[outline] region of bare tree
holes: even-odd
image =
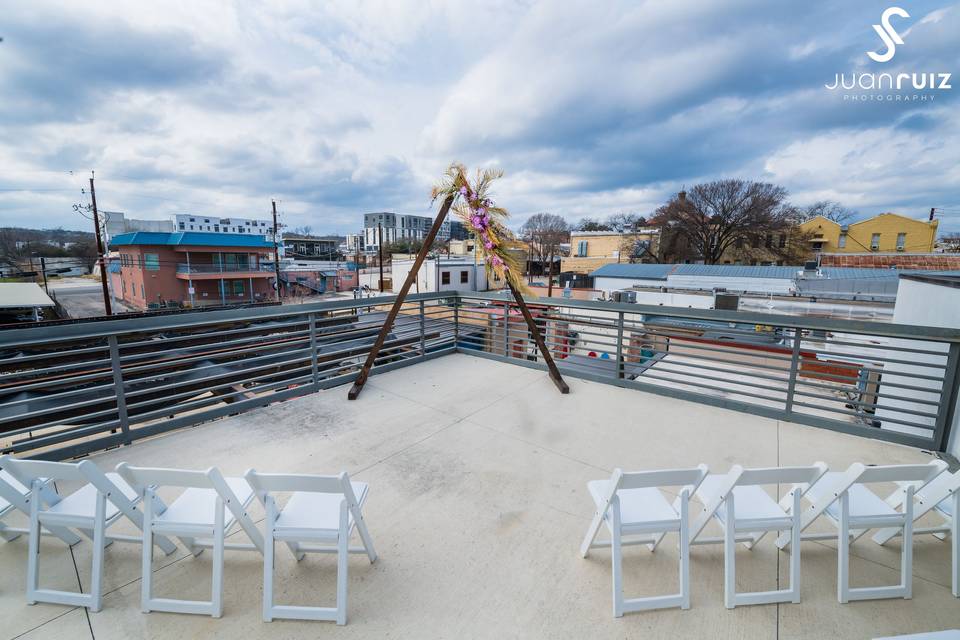
[[[716,264],[727,250],[739,243],[750,242],[760,234],[785,233],[796,223],[797,211],[786,202],[787,191],[782,187],[766,183],[732,179],[726,179],[696,185],[688,192],[681,192],[656,211],[654,222],[661,227],[661,244],[668,238],[671,246],[684,246],[696,258],[701,259],[707,264]],[[781,247],[775,246],[767,248],[776,251]]]
[[[560,244],[569,241],[570,235],[569,225],[564,218],[558,215],[547,213],[537,213],[530,217],[524,224],[521,229],[522,238],[530,245],[531,250],[541,263],[545,262],[548,266],[548,297],[552,295],[554,268],[554,259],[560,255]]]
[[[843,206],[838,202],[827,200],[821,200],[800,210],[803,219],[808,219],[821,216],[838,224],[847,224],[853,219],[855,215],[853,211]]]
[[[960,233],[956,232],[951,233],[947,233],[940,236],[939,243],[943,245],[945,252],[954,253],[960,252]]]
[[[613,231],[613,229],[610,225],[595,218],[585,217],[580,220],[573,228],[573,230],[586,232],[609,231]]]
[[[635,231],[640,227],[645,226],[647,222],[644,216],[633,213],[625,213],[621,212],[608,216],[604,224],[609,227],[614,231],[623,233],[627,233]]]

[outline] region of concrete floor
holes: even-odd
[[[960,601],[950,596],[949,546],[927,535],[916,538],[914,599],[839,604],[836,600],[836,554],[832,542],[806,542],[802,545],[803,603],[724,609],[720,547],[695,547],[692,556],[692,609],[639,613],[612,619],[609,554],[600,549],[585,560],[576,552],[593,510],[584,483],[607,476],[615,465],[634,470],[707,464],[721,473],[734,463],[750,466],[804,464],[820,459],[839,469],[855,461],[882,463],[928,461],[929,454],[903,447],[570,378],[571,395],[562,397],[542,372],[456,354],[371,378],[359,401],[347,402],[345,386],[138,443],[93,457],[105,469],[125,460],[135,464],[192,468],[220,467],[229,476],[247,470],[333,473],[344,470],[372,486],[365,512],[380,558],[373,566],[360,556],[351,557],[348,626],[319,622],[260,622],[262,559],[252,552],[227,551],[224,617],[139,612],[140,548],[118,543],[107,550],[104,607],[101,612],[24,602],[26,539],[0,545],[0,637],[47,638],[199,638],[219,635],[230,638],[585,638],[665,637],[748,638],[865,638],[960,627]],[[298,564],[280,547],[277,556],[277,599],[290,604],[333,603],[335,558],[313,556]],[[625,587],[628,597],[675,591],[677,551],[669,539],[654,555],[636,546],[625,550]],[[170,557],[155,554],[156,595],[209,598],[210,553],[194,558],[181,548]],[[53,538],[42,544],[42,584],[56,588],[88,587],[91,550],[87,540],[70,550]],[[787,578],[787,559],[767,537],[753,552],[737,548],[738,586],[740,590],[768,590]],[[892,584],[898,579],[899,544],[883,549],[864,537],[853,546],[853,584]]]

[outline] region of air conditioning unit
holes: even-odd
[[[896,251],[901,252],[902,252],[906,249],[905,248],[901,246],[897,246],[899,247],[896,247]]]
[[[636,291],[612,291],[611,294],[611,299],[613,302],[624,303],[636,303]]]
[[[878,244],[872,244],[871,247],[871,251],[879,251],[879,247],[880,248]]]
[[[715,296],[714,309],[719,310],[728,310],[737,311],[739,308],[739,304],[740,296],[735,294],[717,293]]]

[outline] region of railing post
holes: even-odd
[[[420,342],[420,349],[421,357],[425,357],[425,303],[422,299],[419,303],[419,312],[420,316],[419,320]]]
[[[509,302],[504,305],[504,315],[503,319],[504,323],[504,335],[503,339],[504,345],[504,357],[508,358],[510,357],[509,340],[509,321],[510,306]]]
[[[132,442],[129,431],[129,421],[125,396],[125,391],[122,370],[119,353],[118,341],[116,335],[111,335],[107,338],[111,362],[117,409],[118,418],[124,439],[124,444],[130,445]]]
[[[460,297],[461,296],[457,295],[454,300],[454,345],[455,349],[459,350],[459,313]]]
[[[624,379],[623,343],[624,323],[625,314],[621,310],[618,314],[618,318],[616,354],[616,379]]]
[[[938,451],[945,451],[948,446],[952,424],[956,416],[955,412],[960,384],[960,373],[958,369],[960,365],[960,343],[951,343],[948,352],[941,392],[941,398],[939,403],[933,436],[933,447]]]
[[[311,368],[314,390],[319,391],[319,376],[317,358],[316,321],[316,314],[311,312],[308,316],[309,320],[309,334],[310,348]]]
[[[800,348],[802,337],[802,332],[800,328],[794,328],[794,342],[791,357],[790,368],[788,374],[788,385],[785,406],[785,413],[788,420],[792,417],[792,407],[794,400],[795,387],[799,373],[799,364]]]

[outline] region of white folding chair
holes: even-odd
[[[673,607],[688,609],[690,605],[689,560],[689,499],[709,472],[705,464],[696,468],[623,473],[621,469],[615,469],[611,479],[588,482],[588,490],[595,503],[596,510],[580,549],[582,556],[587,557],[590,549],[610,547],[612,551],[613,597],[613,617],[620,617],[627,612]],[[667,532],[678,532],[680,540],[679,593],[670,595],[624,599],[622,584],[622,546],[647,543],[649,550],[654,551]],[[679,497],[673,506],[665,497],[658,487],[671,487],[682,486]],[[596,537],[602,524],[606,524],[610,534],[610,542],[595,542]]]
[[[87,607],[92,611],[99,611],[102,604],[102,579],[105,547],[114,541],[141,542],[139,537],[107,535],[106,530],[125,515],[139,528],[143,523],[143,517],[136,507],[140,496],[116,473],[105,474],[91,461],[87,460],[76,463],[24,460],[5,457],[2,462],[6,470],[24,485],[30,485],[32,495],[41,495],[45,482],[61,480],[87,483],[83,487],[52,504],[43,505],[44,500],[29,500],[30,519],[27,582],[27,599],[29,604],[41,602]],[[85,532],[92,531],[93,551],[91,586],[88,594],[39,588],[39,540],[42,527],[75,528]],[[169,555],[176,547],[170,540],[160,537],[155,542]]]
[[[351,482],[346,471],[334,476],[259,473],[252,469],[244,475],[265,507],[264,536],[265,540],[264,559],[263,621],[269,622],[276,618],[335,621],[339,626],[347,623],[347,586],[349,553],[365,553],[372,564],[378,558],[361,512],[368,494],[368,484],[361,482]],[[336,553],[338,558],[336,607],[275,605],[273,600],[274,549],[276,540],[285,541],[298,562],[307,552]],[[280,510],[271,492],[293,492],[285,506]],[[349,541],[355,527],[363,544],[358,547],[349,547]]]
[[[934,461],[927,464],[893,465],[868,467],[860,463],[854,463],[846,472],[828,472],[804,494],[810,504],[804,511],[801,526],[802,531],[822,515],[837,528],[838,560],[838,601],[844,603],[854,600],[912,597],[912,572],[913,496],[916,486],[924,486],[943,471],[943,461]],[[890,527],[902,530],[903,540],[901,555],[901,582],[897,585],[877,587],[850,588],[849,583],[849,552],[851,540],[870,529]],[[903,512],[898,512],[865,485],[899,481],[911,483],[906,489]],[[792,543],[789,534],[782,533],[776,543],[781,549]],[[802,539],[826,539],[834,537],[828,534],[803,535]]]
[[[960,513],[960,471],[952,474],[945,472],[940,474],[926,485],[915,489],[914,521],[931,512],[943,518],[943,524],[934,527],[914,528],[913,534],[931,534],[941,539],[949,537],[951,541],[952,569],[952,594],[960,598],[960,577],[960,537],[958,529],[958,513]],[[903,484],[900,489],[887,498],[887,503],[896,508],[902,508],[908,484]],[[873,537],[874,542],[882,545],[901,532],[897,529],[889,528],[878,531]]]
[[[226,478],[215,468],[202,471],[157,468],[135,467],[123,462],[116,467],[118,473],[142,492],[144,507],[141,608],[144,613],[155,611],[209,615],[218,619],[222,614],[224,549],[250,550],[263,551],[263,539],[246,510],[253,497],[253,491],[243,478]],[[213,547],[212,572],[212,596],[210,601],[197,601],[166,598],[154,598],[152,594],[152,550],[150,542],[157,535],[166,535],[180,538],[196,556],[205,548]],[[159,514],[152,507],[157,489],[164,486],[179,487],[186,490]],[[251,544],[227,544],[225,538],[236,523],[240,525],[251,540]]]
[[[29,528],[10,526],[2,521],[17,511],[19,511],[29,518],[30,508],[30,502],[34,497],[30,489],[8,472],[2,469],[3,455],[0,459],[0,539],[9,542],[17,538],[24,533],[29,533]],[[40,489],[39,498],[44,504],[51,505],[60,501],[60,497],[47,478],[40,478]],[[42,535],[54,535],[70,546],[80,541],[80,537],[66,528],[53,526],[51,529],[43,528]]]
[[[798,543],[791,552],[790,581],[788,589],[745,593],[736,593],[736,575],[735,552],[736,542],[742,542],[750,550],[767,532],[790,530],[792,541],[799,543],[801,531],[801,500],[803,493],[827,471],[827,465],[820,461],[811,466],[744,469],[737,464],[726,474],[709,474],[694,494],[704,506],[699,517],[694,521],[690,535],[691,544],[724,543],[724,572],[725,606],[731,609],[738,605],[764,604],[786,602],[800,603],[800,551]],[[788,484],[793,485],[778,503],[760,485]],[[700,538],[701,534],[711,518],[716,519],[723,530],[722,538]]]

